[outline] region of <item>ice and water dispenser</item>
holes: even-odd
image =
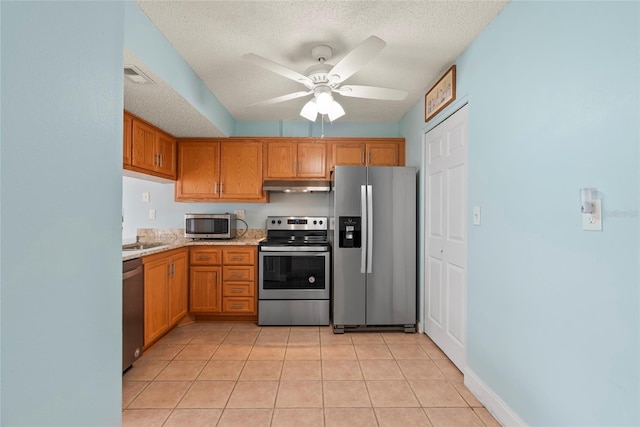
[[[361,217],[345,217],[341,216],[339,219],[339,248],[361,248]]]

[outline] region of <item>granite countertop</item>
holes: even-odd
[[[183,247],[209,245],[225,246],[242,245],[256,245],[265,238],[265,232],[262,230],[256,230],[250,229],[240,237],[231,239],[201,240],[196,240],[184,238],[184,230],[179,229],[163,230],[159,231],[154,229],[138,229],[138,233],[141,243],[162,243],[162,246],[157,246],[152,248],[132,251],[123,251],[123,261],[129,260],[166,251]]]

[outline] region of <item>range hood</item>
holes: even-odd
[[[267,191],[276,192],[298,193],[313,192],[330,192],[330,181],[306,181],[284,180],[268,180],[263,182],[263,190]]]

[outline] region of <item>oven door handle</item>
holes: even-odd
[[[316,252],[318,251],[288,251],[290,252],[282,251],[276,251],[272,252],[266,251],[260,251],[260,256],[264,257],[268,256],[279,257],[285,256],[298,257],[302,256],[315,257],[320,257],[329,256],[330,252],[328,251]]]

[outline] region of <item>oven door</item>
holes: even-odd
[[[330,252],[316,252],[294,251],[288,252],[280,251],[272,252],[262,250],[259,254],[259,299],[265,300],[270,299],[278,300],[287,299],[330,299]]]

